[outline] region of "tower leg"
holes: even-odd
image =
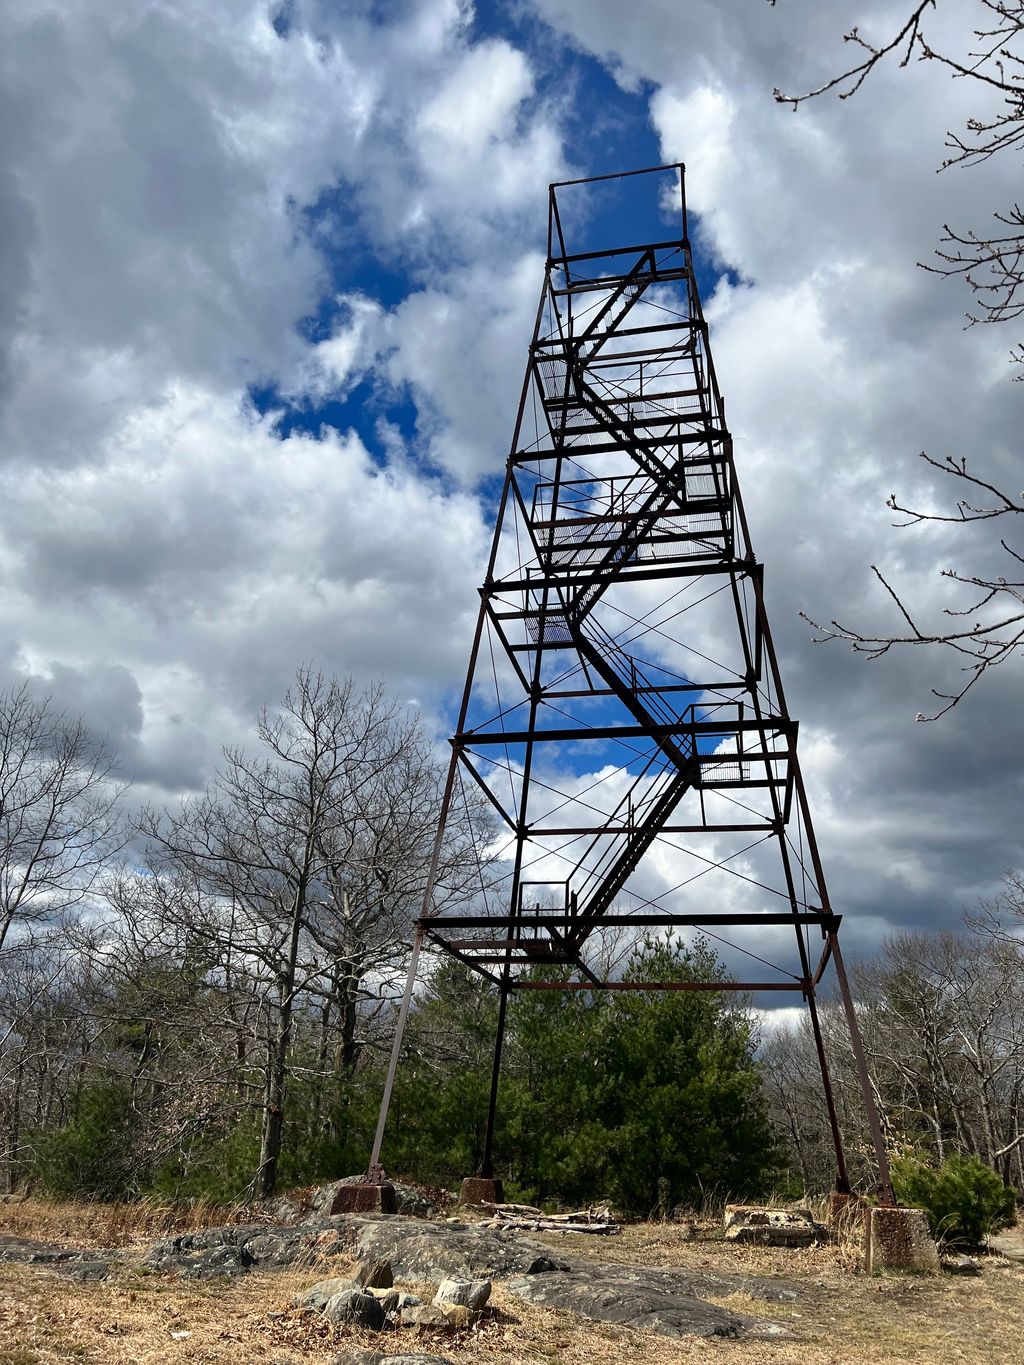
[[[468,1177],[462,1182],[461,1203],[468,1205],[496,1204],[505,1202],[502,1181],[493,1177],[493,1144],[496,1119],[497,1101],[506,1017],[508,990],[506,973],[503,978],[500,992],[498,1014],[485,1133],[484,1146],[479,1175]]]
[[[423,935],[422,929],[417,927],[414,939],[407,980],[397,1023],[387,1075],[378,1118],[368,1174],[373,1178],[380,1170],[380,1156],[403,1038],[415,983]]]
[[[879,1115],[872,1090],[862,1041],[843,960],[835,931],[828,935],[851,1040],[852,1048],[879,1172],[879,1202],[885,1206],[895,1206],[896,1202],[892,1187],[890,1170]]]
[[[807,995],[807,1000],[813,1036],[820,1070],[835,1153],[837,1174],[836,1189],[840,1193],[849,1194],[851,1189],[832,1085],[817,1011],[813,983]]]
[[[497,1102],[506,1018],[508,993],[507,980],[502,983],[500,994],[495,1043],[493,1057],[484,1147],[481,1165],[480,1175],[487,1179],[493,1179],[493,1146],[496,1118]]]

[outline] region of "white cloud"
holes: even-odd
[[[64,667],[89,669],[98,651],[147,687],[147,717],[138,738],[145,747],[154,713],[149,691],[164,695],[161,709],[183,710],[170,680],[192,677],[185,694],[202,694],[223,722],[223,705],[236,700],[247,712],[281,690],[297,663],[314,655],[323,666],[418,688],[434,701],[462,666],[475,605],[471,591],[452,593],[451,582],[471,585],[479,575],[487,534],[474,498],[443,494],[408,467],[378,468],[355,435],[276,438],[269,421],[205,390],[178,388],[128,421],[105,448],[102,461],[74,470],[39,470],[30,478],[10,466],[1,480],[8,512],[8,592],[0,617],[0,637],[32,643],[27,666],[54,676]],[[36,615],[39,599],[50,604],[45,616]]]
[[[303,659],[366,678],[377,674],[433,711],[462,673],[488,532],[477,496],[442,486],[375,406],[386,468],[351,434],[281,435],[247,406],[248,385],[272,385],[298,405],[346,398],[367,377],[387,396],[413,397],[429,461],[469,480],[500,465],[528,337],[522,302],[540,288],[540,266],[528,247],[542,236],[542,179],[564,167],[556,112],[536,97],[530,60],[507,41],[474,38],[467,0],[403,0],[376,17],[365,4],[296,0],[278,13],[262,0],[225,0],[211,11],[188,0],[110,1],[100,6],[41,0],[10,17],[0,62],[6,94],[0,137],[10,174],[0,181],[0,216],[11,250],[0,301],[1,564],[6,575],[0,634],[7,676],[29,674],[118,740],[138,780],[172,790],[196,781]],[[396,280],[422,280],[386,306],[363,286],[381,261]],[[336,297],[331,331],[310,341],[301,323]]]

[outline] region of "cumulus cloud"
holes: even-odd
[[[486,543],[486,515],[475,493],[451,491],[436,470],[473,477],[496,466],[514,396],[527,330],[521,319],[528,260],[535,294],[541,273],[523,232],[526,210],[539,219],[537,180],[564,165],[556,117],[536,93],[529,59],[506,40],[474,38],[472,5],[454,0],[407,0],[376,17],[367,6],[228,0],[209,13],[185,0],[91,6],[43,0],[11,17],[3,57],[6,177],[0,184],[0,212],[10,250],[0,302],[1,565],[6,579],[0,633],[10,678],[27,676],[120,747],[130,776],[166,793],[202,783],[219,751],[304,660],[363,677],[379,676],[436,715],[462,668]],[[420,413],[412,447],[380,409],[379,450],[345,429],[281,435],[274,411],[261,416],[246,397],[250,387],[269,387],[302,408],[343,401],[367,378]],[[362,287],[383,261],[403,296],[387,305]],[[487,374],[472,373],[474,347],[487,355]],[[334,320],[316,330],[305,325],[317,313]]]

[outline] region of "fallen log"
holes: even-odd
[[[599,1219],[590,1219],[574,1221],[569,1217],[556,1215],[542,1216],[496,1213],[493,1217],[482,1221],[480,1225],[507,1230],[542,1232],[556,1232],[560,1234],[578,1234],[617,1235],[621,1230],[619,1226],[609,1220]]]

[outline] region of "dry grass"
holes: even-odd
[[[136,1245],[141,1242],[204,1227],[261,1220],[261,1215],[241,1207],[230,1208],[201,1201],[188,1205],[177,1205],[146,1199],[129,1202],[109,1204],[87,1201],[60,1202],[34,1197],[28,1200],[0,1203],[0,1234],[87,1249],[116,1248]],[[0,1365],[6,1364],[0,1355]]]
[[[791,1251],[727,1246],[706,1225],[693,1242],[672,1226],[629,1226],[619,1239],[547,1239],[568,1259],[595,1259],[784,1279],[798,1290],[797,1300],[771,1304],[737,1292],[716,1301],[726,1307],[782,1323],[801,1337],[795,1342],[672,1341],[649,1333],[583,1322],[569,1314],[524,1305],[496,1283],[492,1301],[496,1312],[477,1329],[452,1339],[419,1340],[405,1349],[434,1350],[461,1365],[525,1365],[611,1365],[622,1361],[656,1365],[725,1359],[739,1365],[927,1365],[940,1361],[967,1365],[1020,1360],[1024,1338],[1024,1263],[989,1262],[981,1279],[868,1278],[853,1272],[841,1253],[828,1247]],[[290,1307],[292,1296],[326,1274],[344,1274],[351,1263],[337,1257],[326,1272],[310,1267],[249,1275],[235,1281],[187,1282],[145,1272],[134,1255],[105,1282],[82,1285],[24,1265],[0,1265],[0,1365],[62,1365],[74,1361],[103,1365],[285,1365],[325,1365],[342,1346],[381,1347],[381,1338],[332,1325]],[[0,1208],[0,1230],[26,1237],[83,1225],[83,1209],[90,1212],[90,1226],[121,1231],[123,1245],[153,1228],[90,1206],[23,1211],[18,1232],[10,1226],[10,1208]]]

